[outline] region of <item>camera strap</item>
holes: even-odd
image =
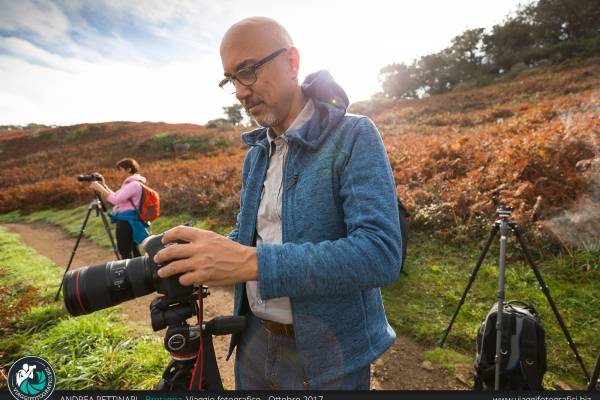
[[[200,336],[199,341],[199,349],[194,367],[190,381],[188,387],[189,391],[193,390],[193,385],[196,380],[198,381],[198,385],[197,389],[202,391],[202,381],[204,365],[203,364],[204,359],[203,354],[203,339],[202,335],[203,317],[203,309],[202,286],[198,291],[198,301],[196,305],[197,309],[197,320],[199,328],[199,332]],[[199,375],[197,375],[198,371],[199,366]]]

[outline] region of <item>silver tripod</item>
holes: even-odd
[[[439,345],[442,348],[461,307],[464,302],[470,288],[496,234],[500,231],[500,246],[499,269],[497,300],[497,333],[495,359],[495,390],[499,390],[502,355],[501,342],[503,325],[502,325],[505,294],[505,273],[506,245],[509,232],[511,231],[515,234],[517,239],[529,265],[532,269],[541,288],[574,354],[577,361],[585,374],[586,380],[590,381],[590,376],[580,356],[576,346],[570,334],[544,281],[538,268],[534,262],[533,258],[527,246],[521,230],[516,223],[510,220],[511,210],[500,207],[496,210],[499,219],[495,221],[483,250],[473,271],[457,307]]]

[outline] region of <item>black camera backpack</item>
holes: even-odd
[[[501,342],[502,356],[500,379],[500,389],[507,390],[543,390],[542,382],[547,366],[547,354],[545,342],[545,332],[538,313],[533,307],[519,301],[512,301],[504,304],[502,323],[502,338]],[[477,357],[475,363],[475,389],[486,390],[493,390],[495,386],[495,368],[497,304],[494,304],[480,328],[477,337]]]

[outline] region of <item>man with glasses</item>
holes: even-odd
[[[226,239],[212,232],[179,226],[167,232],[164,241],[184,240],[190,243],[166,248],[156,256],[157,262],[174,261],[159,271],[162,277],[181,273],[181,284],[235,285],[234,314],[247,316],[248,325],[244,332],[233,336],[229,356],[237,345],[235,369],[237,389],[370,389],[370,364],[392,345],[395,335],[386,318],[379,288],[392,283],[398,275],[401,263],[401,242],[394,179],[379,132],[369,118],[345,114],[349,98],[325,70],[309,75],[301,86],[298,81],[299,54],[286,30],[276,21],[261,16],[243,20],[232,26],[223,37],[220,50],[224,73],[220,86],[234,95],[262,127],[241,136],[249,148],[243,166],[240,208],[235,229]]]

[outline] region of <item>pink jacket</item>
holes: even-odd
[[[112,191],[107,198],[110,203],[114,205],[112,212],[114,215],[129,210],[135,210],[139,204],[142,193],[142,186],[136,182],[146,183],[146,178],[138,174],[135,174],[125,179],[120,189],[115,192]]]

